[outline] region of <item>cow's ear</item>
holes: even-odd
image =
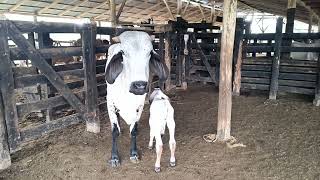
[[[123,65],[122,63],[123,59],[122,52],[118,52],[120,53],[115,54],[111,59],[106,69],[105,76],[106,81],[110,84],[112,84],[114,83],[116,79],[122,71],[123,69]]]
[[[149,65],[150,67],[151,72],[155,73],[159,78],[160,81],[165,81],[168,77],[168,73],[169,71],[163,60],[162,61],[160,57],[155,51],[151,51],[151,56]]]

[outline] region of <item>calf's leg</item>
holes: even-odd
[[[158,172],[156,173],[160,172],[161,168],[160,170],[161,157],[163,148],[163,144],[160,133],[157,133],[157,135],[155,135],[156,143],[156,154],[157,156],[155,166],[155,172]]]
[[[176,143],[174,135],[175,131],[175,123],[173,119],[172,119],[170,120],[169,120],[167,124],[169,131],[170,138],[169,140],[169,144],[171,153],[170,162],[170,166],[173,167],[176,165],[175,152],[176,147]]]

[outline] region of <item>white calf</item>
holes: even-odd
[[[176,142],[174,136],[175,131],[174,110],[169,101],[169,99],[159,88],[155,88],[155,89],[150,96],[150,100],[151,104],[150,109],[150,116],[149,120],[150,130],[150,135],[149,148],[152,149],[153,145],[153,140],[155,137],[156,141],[156,151],[157,157],[155,165],[155,170],[156,172],[160,172],[160,164],[163,145],[161,137],[165,132],[165,126],[167,125],[169,132],[170,137],[169,141],[169,145],[171,152],[170,162],[170,166],[173,167],[175,166],[175,154]]]

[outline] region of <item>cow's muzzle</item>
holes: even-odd
[[[145,81],[134,81],[136,82],[132,82],[130,88],[129,92],[134,94],[137,95],[142,95],[146,93],[147,91],[147,82]]]

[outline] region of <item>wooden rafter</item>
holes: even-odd
[[[310,7],[311,6],[308,6],[305,4],[306,3],[301,0],[297,0],[297,3],[308,10],[312,15],[313,17],[317,19],[317,21],[320,21],[320,19],[318,15],[318,14],[315,13]]]
[[[117,13],[116,17],[116,21],[118,21],[120,17],[124,7],[127,1],[128,0],[123,0],[123,2],[122,2],[120,7]]]
[[[202,15],[203,20],[206,20],[206,18],[203,10],[200,4],[198,6]]]
[[[173,15],[169,5],[168,4],[167,0],[163,0],[164,4],[165,4],[167,9],[169,13],[171,18],[174,19],[175,19]]]
[[[38,11],[38,14],[42,14],[46,11],[51,7],[58,4],[61,0],[54,0],[52,3],[47,6],[43,8]]]
[[[80,18],[87,14],[87,13],[92,12],[100,8],[101,8],[106,5],[109,1],[107,0],[105,2],[101,2],[101,3],[85,11],[78,15],[77,18]]]
[[[190,4],[190,0],[188,0],[188,1],[182,13],[182,16],[184,16],[186,12],[188,7]]]
[[[141,11],[133,16],[132,15],[130,19],[134,19],[134,18],[138,20],[144,19],[145,17],[142,18],[140,17],[142,13],[147,12],[161,5],[161,4],[159,1],[158,3],[153,5],[154,6],[151,6],[143,11]],[[150,17],[154,14],[158,12],[160,11],[158,10],[162,10],[165,8],[161,8],[147,15]]]
[[[14,5],[14,6],[9,9],[9,12],[13,12],[14,11],[18,8],[25,2],[28,0],[22,0],[20,1]]]
[[[70,7],[63,11],[58,14],[58,16],[62,16],[68,12],[77,8],[80,6],[81,6],[88,2],[88,0],[82,0],[84,1],[79,1],[79,3],[77,5],[73,6]]]

